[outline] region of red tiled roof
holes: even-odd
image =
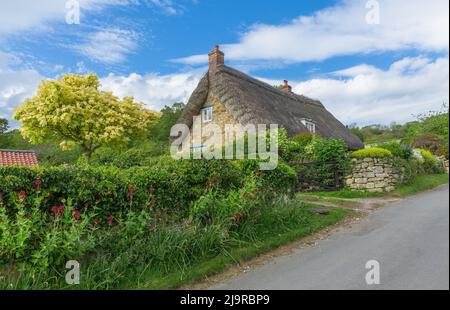
[[[0,150],[0,166],[11,166],[15,165],[28,166],[30,167],[39,165],[38,164],[36,153],[33,151],[7,150]]]

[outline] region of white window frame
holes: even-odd
[[[213,106],[207,106],[201,110],[202,118],[202,122],[205,123],[211,122],[213,118]]]
[[[310,119],[302,119],[301,121],[303,125],[307,128],[310,133],[315,133],[316,131],[316,124]]]

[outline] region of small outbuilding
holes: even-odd
[[[9,166],[20,166],[33,167],[38,166],[38,161],[37,156],[35,152],[31,150],[16,150],[0,149],[0,167]]]

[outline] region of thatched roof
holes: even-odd
[[[359,149],[365,147],[360,139],[354,135],[340,122],[318,101],[277,88],[224,65],[218,65],[214,79],[214,83],[209,83],[208,73],[203,77],[191,96],[185,109],[178,122],[192,127],[193,116],[198,115],[206,100],[209,92],[220,100],[237,122],[243,125],[252,124],[276,124],[286,129],[287,133],[291,136],[301,132],[307,132],[306,127],[302,124],[301,119],[311,119],[316,125],[316,132],[324,137],[344,139],[350,149]]]

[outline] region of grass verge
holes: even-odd
[[[259,207],[249,216],[243,217],[239,225],[218,222],[205,225],[194,225],[188,222],[179,223],[172,225],[159,225],[149,230],[148,219],[141,214],[130,215],[126,221],[116,227],[110,229],[95,231],[92,236],[96,241],[96,249],[88,254],[73,258],[81,263],[80,285],[69,285],[65,283],[65,267],[58,265],[44,271],[36,270],[21,270],[19,265],[0,266],[0,289],[156,289],[171,289],[222,271],[228,267],[289,242],[315,233],[343,219],[351,211],[339,208],[330,208],[330,213],[323,215],[311,213],[308,209],[315,206],[302,204],[297,198],[287,203]]]
[[[139,281],[136,288],[136,283],[128,281],[122,284],[124,288],[150,289],[167,289],[176,288],[186,284],[218,273],[236,264],[244,261],[288,243],[313,234],[323,229],[340,221],[352,211],[346,209],[334,208],[330,208],[330,212],[326,215],[310,214],[306,209],[317,206],[309,205],[297,210],[292,209],[289,211],[286,210],[272,214],[264,215],[251,240],[241,239],[237,236],[235,236],[237,242],[236,246],[231,248],[227,251],[215,257],[198,262],[190,268],[185,270],[164,275],[151,273],[151,271],[141,277],[145,281]],[[304,225],[298,225],[299,218]],[[289,215],[285,218],[280,217],[280,215]],[[282,221],[284,224],[280,225]]]
[[[416,177],[412,182],[398,186],[393,192],[382,192],[352,191],[346,188],[340,191],[322,192],[306,193],[302,193],[301,197],[309,200],[310,198],[315,199],[350,198],[365,198],[388,197],[404,197],[432,189],[449,182],[449,176],[446,174],[433,174],[429,175],[421,175]]]

